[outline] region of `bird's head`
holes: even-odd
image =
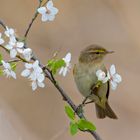
[[[80,62],[84,63],[97,62],[101,62],[106,55],[109,54],[113,53],[113,51],[109,51],[102,47],[94,44],[92,45],[91,45],[87,47],[82,51],[81,51],[79,59]]]

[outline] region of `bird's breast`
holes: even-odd
[[[75,64],[74,71],[74,77],[77,87],[82,95],[86,97],[87,96],[89,95],[91,91],[91,87],[95,84],[96,84],[97,80],[96,71],[100,69],[104,70],[105,68],[103,64],[95,64],[97,65],[91,64],[93,65],[87,64],[77,64],[76,66]]]

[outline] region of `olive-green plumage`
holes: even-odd
[[[80,55],[78,64],[75,65],[74,70],[74,78],[78,89],[83,96],[86,97],[91,94],[91,92],[93,93],[91,97],[89,99],[95,102],[96,112],[98,118],[105,118],[106,116],[113,119],[117,119],[117,117],[111,108],[108,103],[109,89],[109,82],[103,84],[97,88],[94,88],[92,91],[92,87],[96,84],[98,80],[96,75],[96,71],[100,69],[104,71],[105,72],[107,72],[106,68],[103,62],[103,59],[105,55],[113,52],[110,52],[105,49],[104,48],[97,45],[90,45],[82,51]]]

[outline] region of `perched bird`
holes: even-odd
[[[97,117],[101,119],[105,118],[106,116],[113,119],[117,119],[117,117],[109,105],[108,101],[109,93],[109,81],[105,82],[107,83],[103,83],[99,86],[95,86],[97,87],[93,88],[96,84],[98,80],[97,76],[96,75],[97,70],[99,70],[99,69],[107,73],[106,67],[105,66],[103,62],[104,57],[108,54],[112,53],[112,51],[108,51],[104,48],[100,46],[94,44],[87,47],[82,51],[81,52],[79,58],[79,62],[76,64],[75,64],[73,72],[75,81],[78,89],[83,96],[85,97],[89,97],[89,100],[93,101],[95,103],[96,113]],[[90,95],[92,96],[88,96]]]

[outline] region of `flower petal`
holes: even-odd
[[[63,73],[64,67],[61,67],[60,71],[59,69],[59,75],[61,75]]]
[[[41,7],[37,9],[38,13],[42,14],[46,13],[47,10],[46,7]]]
[[[23,53],[23,49],[17,48],[17,51],[22,54]]]
[[[63,70],[63,76],[65,77],[67,73],[67,69],[66,66]]]
[[[46,87],[45,86],[45,84],[41,82],[37,82],[38,86],[42,88]]]
[[[4,42],[4,41],[1,37],[0,39],[0,44],[1,46]]]
[[[104,83],[105,83],[109,80],[108,77],[106,77],[101,81]]]
[[[58,13],[58,9],[54,7],[52,7],[48,10],[50,10],[52,15],[56,15]]]
[[[9,63],[7,63],[3,60],[1,61],[2,63],[4,68],[7,69],[11,69],[11,67]]]
[[[102,71],[102,69],[101,71],[100,69],[96,71],[96,76],[98,77]]]
[[[43,82],[45,78],[44,74],[39,74],[37,78],[38,82]]]
[[[115,64],[111,65],[110,69],[110,73],[112,77],[116,72],[115,65],[113,65]]]
[[[39,67],[39,61],[37,60],[33,63],[33,67]]]
[[[32,56],[32,50],[29,48],[25,49],[24,48],[23,54],[24,58],[28,61],[30,61],[30,60]]]
[[[62,59],[66,62],[70,62],[71,60],[71,53],[67,53],[65,57]]]
[[[51,14],[47,14],[48,19],[49,21],[53,21],[55,19],[55,15]]]
[[[42,18],[41,19],[43,22],[48,21],[48,14],[44,13],[43,15],[42,13]]]
[[[23,48],[24,44],[23,42],[17,42],[17,47],[19,48]]]
[[[26,77],[28,77],[30,74],[31,73],[29,69],[26,69],[22,71],[21,76]]]
[[[46,5],[47,9],[49,9],[49,10],[53,7],[53,3],[52,0],[49,0]]]
[[[9,50],[10,50],[14,47],[12,45],[8,44],[4,46],[6,47],[5,48]]]
[[[31,69],[32,68],[32,64],[26,63],[25,62],[25,66],[27,69]]]
[[[116,90],[117,86],[117,83],[111,80],[111,86],[112,90]]]
[[[11,75],[15,80],[16,78],[16,73],[13,71],[11,71]]]
[[[15,49],[11,49],[10,52],[10,56],[11,58],[15,58],[17,54],[17,51]]]
[[[114,81],[118,83],[120,83],[122,80],[121,76],[119,74],[115,74],[113,78]]]
[[[37,88],[37,84],[36,81],[33,81],[32,84],[32,89],[34,92]]]
[[[29,79],[32,81],[36,81],[37,77],[36,73],[34,71],[30,74]]]

